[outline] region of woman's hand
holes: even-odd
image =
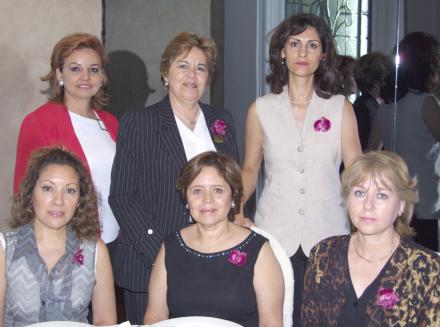
[[[234,224],[235,223],[239,225],[244,227],[249,228],[253,226],[256,226],[253,221],[249,218],[244,217],[241,213],[241,216],[240,217],[236,217],[240,215],[240,214],[239,214],[235,216]]]
[[[244,217],[243,208],[244,207],[243,198],[240,205],[240,212],[235,215],[234,222],[235,223],[241,226],[249,228],[252,226],[256,226],[255,225],[251,219],[249,218]]]

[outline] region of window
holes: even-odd
[[[312,13],[324,18],[330,25],[337,44],[338,54],[359,57],[366,53],[369,49],[369,0],[286,0],[286,6],[285,10],[286,16],[288,16],[302,12]]]

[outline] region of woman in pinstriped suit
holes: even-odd
[[[109,202],[121,227],[121,231],[116,252],[115,279],[117,284],[124,289],[124,295],[127,318],[133,324],[142,324],[147,302],[147,287],[152,266],[164,237],[190,224],[191,218],[175,186],[181,170],[188,160],[200,153],[210,150],[226,153],[237,160],[238,155],[232,118],[229,112],[215,109],[198,101],[213,75],[217,52],[214,41],[210,38],[184,32],[177,35],[168,45],[162,55],[160,66],[162,81],[168,92],[168,96],[158,103],[139,111],[130,112],[122,117],[117,143],[116,153],[112,173],[112,181]]]

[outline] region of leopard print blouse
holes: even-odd
[[[378,303],[378,296],[369,301],[367,307],[367,326],[425,326],[440,327],[440,257],[434,252],[420,246],[409,239],[401,238],[400,244],[387,264],[379,287],[391,290],[398,298],[397,302],[390,308]],[[349,274],[347,257],[350,235],[332,237],[318,243],[311,251],[306,273],[302,309],[302,322],[304,327],[311,327],[336,326],[342,308],[345,302],[344,291],[349,285]]]

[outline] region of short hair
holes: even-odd
[[[186,32],[181,32],[170,41],[162,54],[160,62],[161,81],[164,83],[164,76],[167,76],[171,66],[175,59],[181,55],[187,55],[193,47],[199,48],[206,55],[208,70],[208,82],[212,80],[214,74],[217,57],[217,50],[215,42],[211,37],[205,36],[200,38],[197,34]]]
[[[400,60],[398,69],[397,80],[398,89],[397,96],[397,100],[403,97],[411,89],[422,92],[432,92],[439,82],[440,50],[440,45],[437,39],[430,34],[423,32],[414,32],[405,36],[399,43],[399,56]],[[395,83],[395,71],[387,76],[386,82],[380,92],[386,103],[390,103],[394,101]]]
[[[71,167],[77,173],[79,180],[80,198],[73,217],[69,224],[75,234],[79,239],[96,240],[99,235],[99,225],[97,201],[97,196],[88,173],[80,161],[74,155],[64,148],[60,147],[48,147],[39,149],[32,154],[30,158],[25,176],[20,185],[19,192],[14,195],[10,223],[11,227],[14,228],[31,223],[35,217],[35,212],[33,207],[32,198],[36,183],[42,171],[49,165],[58,165]]]
[[[50,72],[46,75],[41,77],[41,81],[48,81],[49,85],[49,100],[58,103],[64,103],[64,88],[60,86],[56,76],[56,70],[64,71],[63,70],[65,59],[75,51],[81,49],[90,49],[95,51],[100,59],[103,73],[103,77],[102,86],[97,93],[92,97],[91,102],[93,108],[103,108],[108,102],[108,96],[104,89],[107,79],[106,69],[107,61],[105,50],[100,40],[96,36],[86,33],[74,33],[67,35],[57,42],[53,49],[51,57]]]
[[[380,52],[372,52],[360,57],[355,63],[353,71],[353,75],[359,90],[363,93],[367,92],[377,97],[384,82],[385,78],[393,68],[392,61],[390,57]]]
[[[335,69],[336,52],[335,43],[330,27],[321,17],[312,14],[303,13],[289,16],[276,27],[271,34],[269,53],[270,74],[266,77],[266,82],[270,84],[271,92],[278,94],[282,92],[282,88],[288,83],[288,70],[281,57],[281,51],[284,47],[289,37],[300,34],[310,27],[316,29],[319,36],[322,47],[322,52],[323,56],[318,68],[314,74],[314,85],[316,93],[323,98],[328,98],[336,92],[337,83]]]
[[[412,178],[409,173],[408,168],[403,159],[398,155],[392,152],[384,151],[371,151],[358,156],[349,167],[344,170],[342,177],[342,195],[345,201],[347,199],[353,187],[362,184],[366,179],[370,178],[377,183],[380,183],[387,187],[393,187],[397,192],[400,199],[406,204],[402,215],[398,216],[394,223],[394,228],[399,235],[407,237],[414,237],[414,231],[409,225],[415,205],[418,201],[418,197],[416,187],[416,180]],[[393,185],[386,185],[390,183]]]
[[[187,192],[188,188],[204,167],[212,167],[216,169],[220,176],[222,176],[231,188],[232,199],[236,207],[230,209],[228,213],[228,220],[233,221],[236,214],[240,212],[241,201],[243,193],[243,188],[240,167],[236,161],[227,155],[211,151],[208,151],[200,154],[191,159],[185,166],[182,171],[177,183],[177,188],[180,193],[183,200],[187,203]]]

